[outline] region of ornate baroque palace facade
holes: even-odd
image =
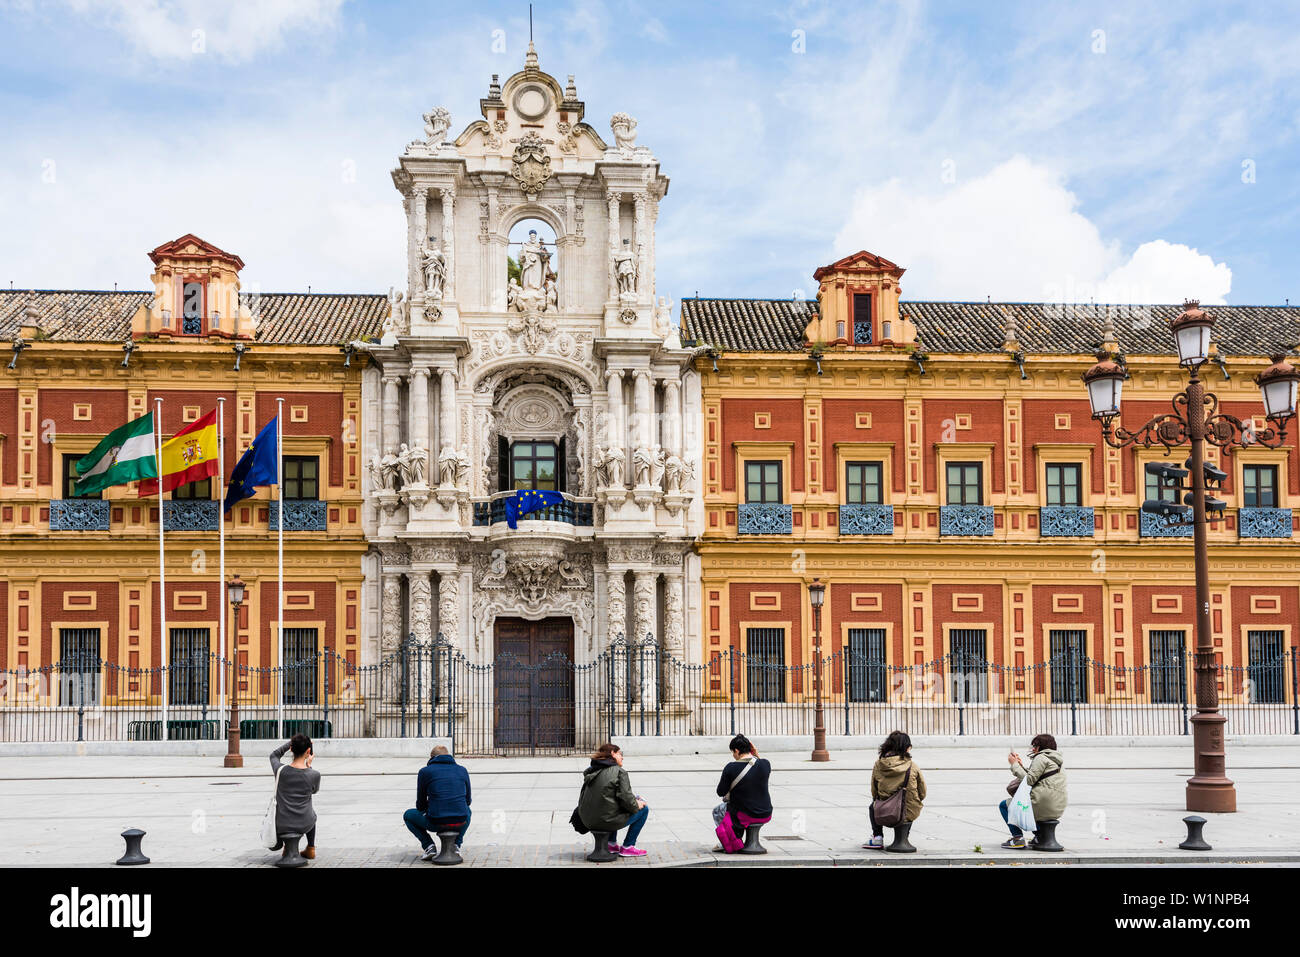
[[[1184,384],[1167,325],[1183,308],[900,301],[902,267],[862,251],[816,271],[817,301],[686,300],[682,310],[682,338],[701,352],[704,527],[701,541],[704,663],[722,656],[705,689],[715,697],[728,695],[725,658],[746,658],[752,677],[733,680],[735,695],[772,702],[811,694],[814,624],[806,585],[818,576],[826,586],[821,654],[835,658],[827,689],[839,700],[893,702],[916,686],[899,678],[902,667],[940,679],[939,699],[1016,699],[1177,703],[1188,688],[1195,608],[1190,526],[1170,528],[1140,508],[1144,499],[1167,497],[1145,473],[1148,461],[1182,466],[1186,451],[1114,450],[1103,443],[1080,378],[1099,346],[1124,355],[1128,373],[1124,419],[1131,427],[1164,411]],[[1229,704],[1250,695],[1279,704],[1290,679],[1300,585],[1292,508],[1300,483],[1294,438],[1275,451],[1260,447],[1209,459],[1226,472],[1227,519],[1209,532],[1214,642],[1220,665],[1239,667],[1220,679],[1220,693]],[[1279,307],[1209,307],[1217,319],[1217,359],[1206,366],[1207,381],[1226,411],[1265,427],[1255,375],[1295,340],[1300,309]],[[780,666],[778,687],[753,678],[754,666]],[[963,688],[942,690],[965,669],[973,672]],[[1063,659],[1077,663],[1073,679],[1060,667]]]
[[[588,125],[571,76],[566,86],[540,70],[531,45],[524,69],[500,84],[494,76],[478,118],[449,142],[450,117],[443,107],[426,113],[426,137],[407,146],[392,177],[407,210],[408,279],[364,377],[362,442],[371,479],[363,523],[374,548],[366,561],[366,631],[374,659],[384,659],[413,637],[417,647],[441,639],[471,662],[485,665],[506,654],[527,684],[528,669],[557,654],[584,666],[616,639],[654,643],[682,659],[699,618],[694,542],[700,507],[693,494],[697,471],[698,378],[655,291],[655,220],[669,184],[649,148],[636,144],[635,119],[615,113],[611,146]],[[558,493],[546,509],[512,515],[516,488]],[[498,721],[497,742],[512,743]]]
[[[355,664],[361,654],[363,533],[360,426],[362,383],[360,364],[348,365],[338,343],[378,333],[387,307],[386,297],[240,293],[240,258],[189,234],[152,250],[152,290],[138,292],[20,291],[0,293],[0,332],[13,341],[13,359],[0,386],[0,547],[5,571],[0,586],[0,673],[6,672],[4,705],[105,705],[103,716],[159,704],[163,663],[218,655],[221,616],[231,616],[219,574],[218,512],[228,476],[240,454],[283,405],[285,475],[284,612],[286,655],[298,660],[329,651]],[[158,498],[138,498],[136,483],[106,489],[94,498],[73,497],[73,465],[111,431],[154,410],[160,397],[164,441],[224,403],[226,475],[185,485],[165,495],[167,657],[160,641]],[[277,504],[264,488],[232,509],[226,520],[227,570],[250,584],[234,633],[239,662],[251,669],[274,666],[278,657]],[[173,704],[217,706],[217,673],[196,666],[172,686]],[[264,680],[245,672],[240,691],[251,696],[267,693]],[[126,737],[126,727],[81,729],[86,736]],[[323,689],[301,688],[303,696],[319,697]],[[99,660],[105,665],[99,680],[90,675]],[[313,669],[308,679],[323,681],[323,670]],[[84,688],[69,686],[85,671]]]

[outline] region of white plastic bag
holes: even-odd
[[[263,846],[273,850],[278,842],[276,823],[278,786],[279,775],[285,765],[281,765],[276,771],[275,778],[275,784],[271,798],[261,826],[260,839]]]
[[[1020,828],[1026,832],[1036,832],[1036,822],[1033,814],[1031,798],[1031,787],[1027,779],[1023,777],[1015,794],[1008,802],[1008,812],[1007,819],[1009,824]]]

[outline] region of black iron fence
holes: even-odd
[[[406,642],[363,667],[328,649],[272,669],[240,665],[207,653],[175,658],[167,668],[130,669],[88,654],[71,654],[42,669],[0,671],[0,741],[161,740],[185,740],[226,738],[234,700],[242,739],[281,739],[299,730],[313,737],[447,737],[466,754],[559,753],[586,750],[612,737],[715,735],[811,735],[819,684],[827,733],[881,737],[897,727],[916,735],[1187,735],[1194,710],[1192,655],[1174,655],[1125,668],[1076,655],[1071,647],[1047,661],[1017,668],[958,653],[913,666],[890,665],[873,656],[841,649],[820,662],[792,664],[732,649],[715,653],[703,665],[679,661],[651,642],[628,644],[619,639],[590,661],[581,664],[559,654],[531,661],[504,653],[488,663],[475,663],[447,642]],[[1293,648],[1269,659],[1219,670],[1219,698],[1229,734],[1300,734],[1300,657]]]

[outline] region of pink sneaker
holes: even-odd
[[[611,843],[606,846],[610,852],[616,854],[620,853],[622,851],[622,847],[615,843]]]
[[[634,846],[623,846],[618,852],[620,856],[629,857],[635,857],[646,856],[647,852]]]

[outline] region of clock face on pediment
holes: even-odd
[[[539,84],[527,84],[518,89],[512,99],[512,105],[516,113],[524,120],[535,122],[543,118],[549,110],[551,105],[549,96],[545,88]]]

